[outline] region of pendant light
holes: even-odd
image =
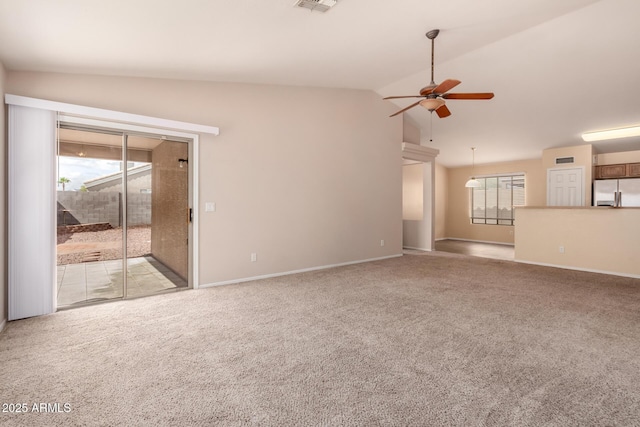
[[[472,149],[472,177],[466,182],[465,187],[470,188],[474,188],[481,187],[481,183],[476,179],[474,175],[475,163],[475,152],[476,148],[472,146],[471,151]]]

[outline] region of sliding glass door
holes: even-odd
[[[188,287],[188,238],[189,233],[188,210],[188,141],[168,141],[160,135],[135,135],[109,129],[89,129],[62,123],[58,131],[57,184],[57,276],[58,308],[98,301],[139,296]]]
[[[58,132],[57,183],[57,267],[58,307],[80,303],[124,297],[122,200],[121,191],[123,184],[123,137],[121,133],[97,132],[61,127]]]
[[[132,297],[147,295],[168,290],[187,287],[188,279],[189,194],[188,181],[188,143],[162,139],[157,141],[150,153],[147,163],[138,164],[128,171],[126,195],[126,205],[127,287],[127,296]],[[143,137],[131,135],[128,138],[128,147],[142,146]],[[141,153],[135,149],[128,149],[128,157],[141,159]]]

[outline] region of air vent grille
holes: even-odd
[[[337,0],[297,0],[294,6],[304,8],[311,9],[309,10],[314,11],[325,12],[329,10],[329,9],[337,4]]]
[[[555,164],[569,164],[574,163],[574,157],[572,156],[570,157],[564,157],[556,158],[555,160]]]

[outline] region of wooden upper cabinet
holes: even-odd
[[[636,177],[640,177],[640,163],[630,163],[632,164],[628,164],[628,175],[631,176]]]
[[[627,164],[616,164],[614,165],[604,165],[596,167],[596,174],[597,178],[603,179],[612,178],[621,178],[627,176]]]

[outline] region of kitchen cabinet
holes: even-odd
[[[619,178],[627,176],[627,164],[615,164],[613,165],[608,165],[596,166],[596,177],[600,179]]]
[[[640,163],[630,163],[632,164],[628,164],[628,175],[634,177],[640,177]]]

